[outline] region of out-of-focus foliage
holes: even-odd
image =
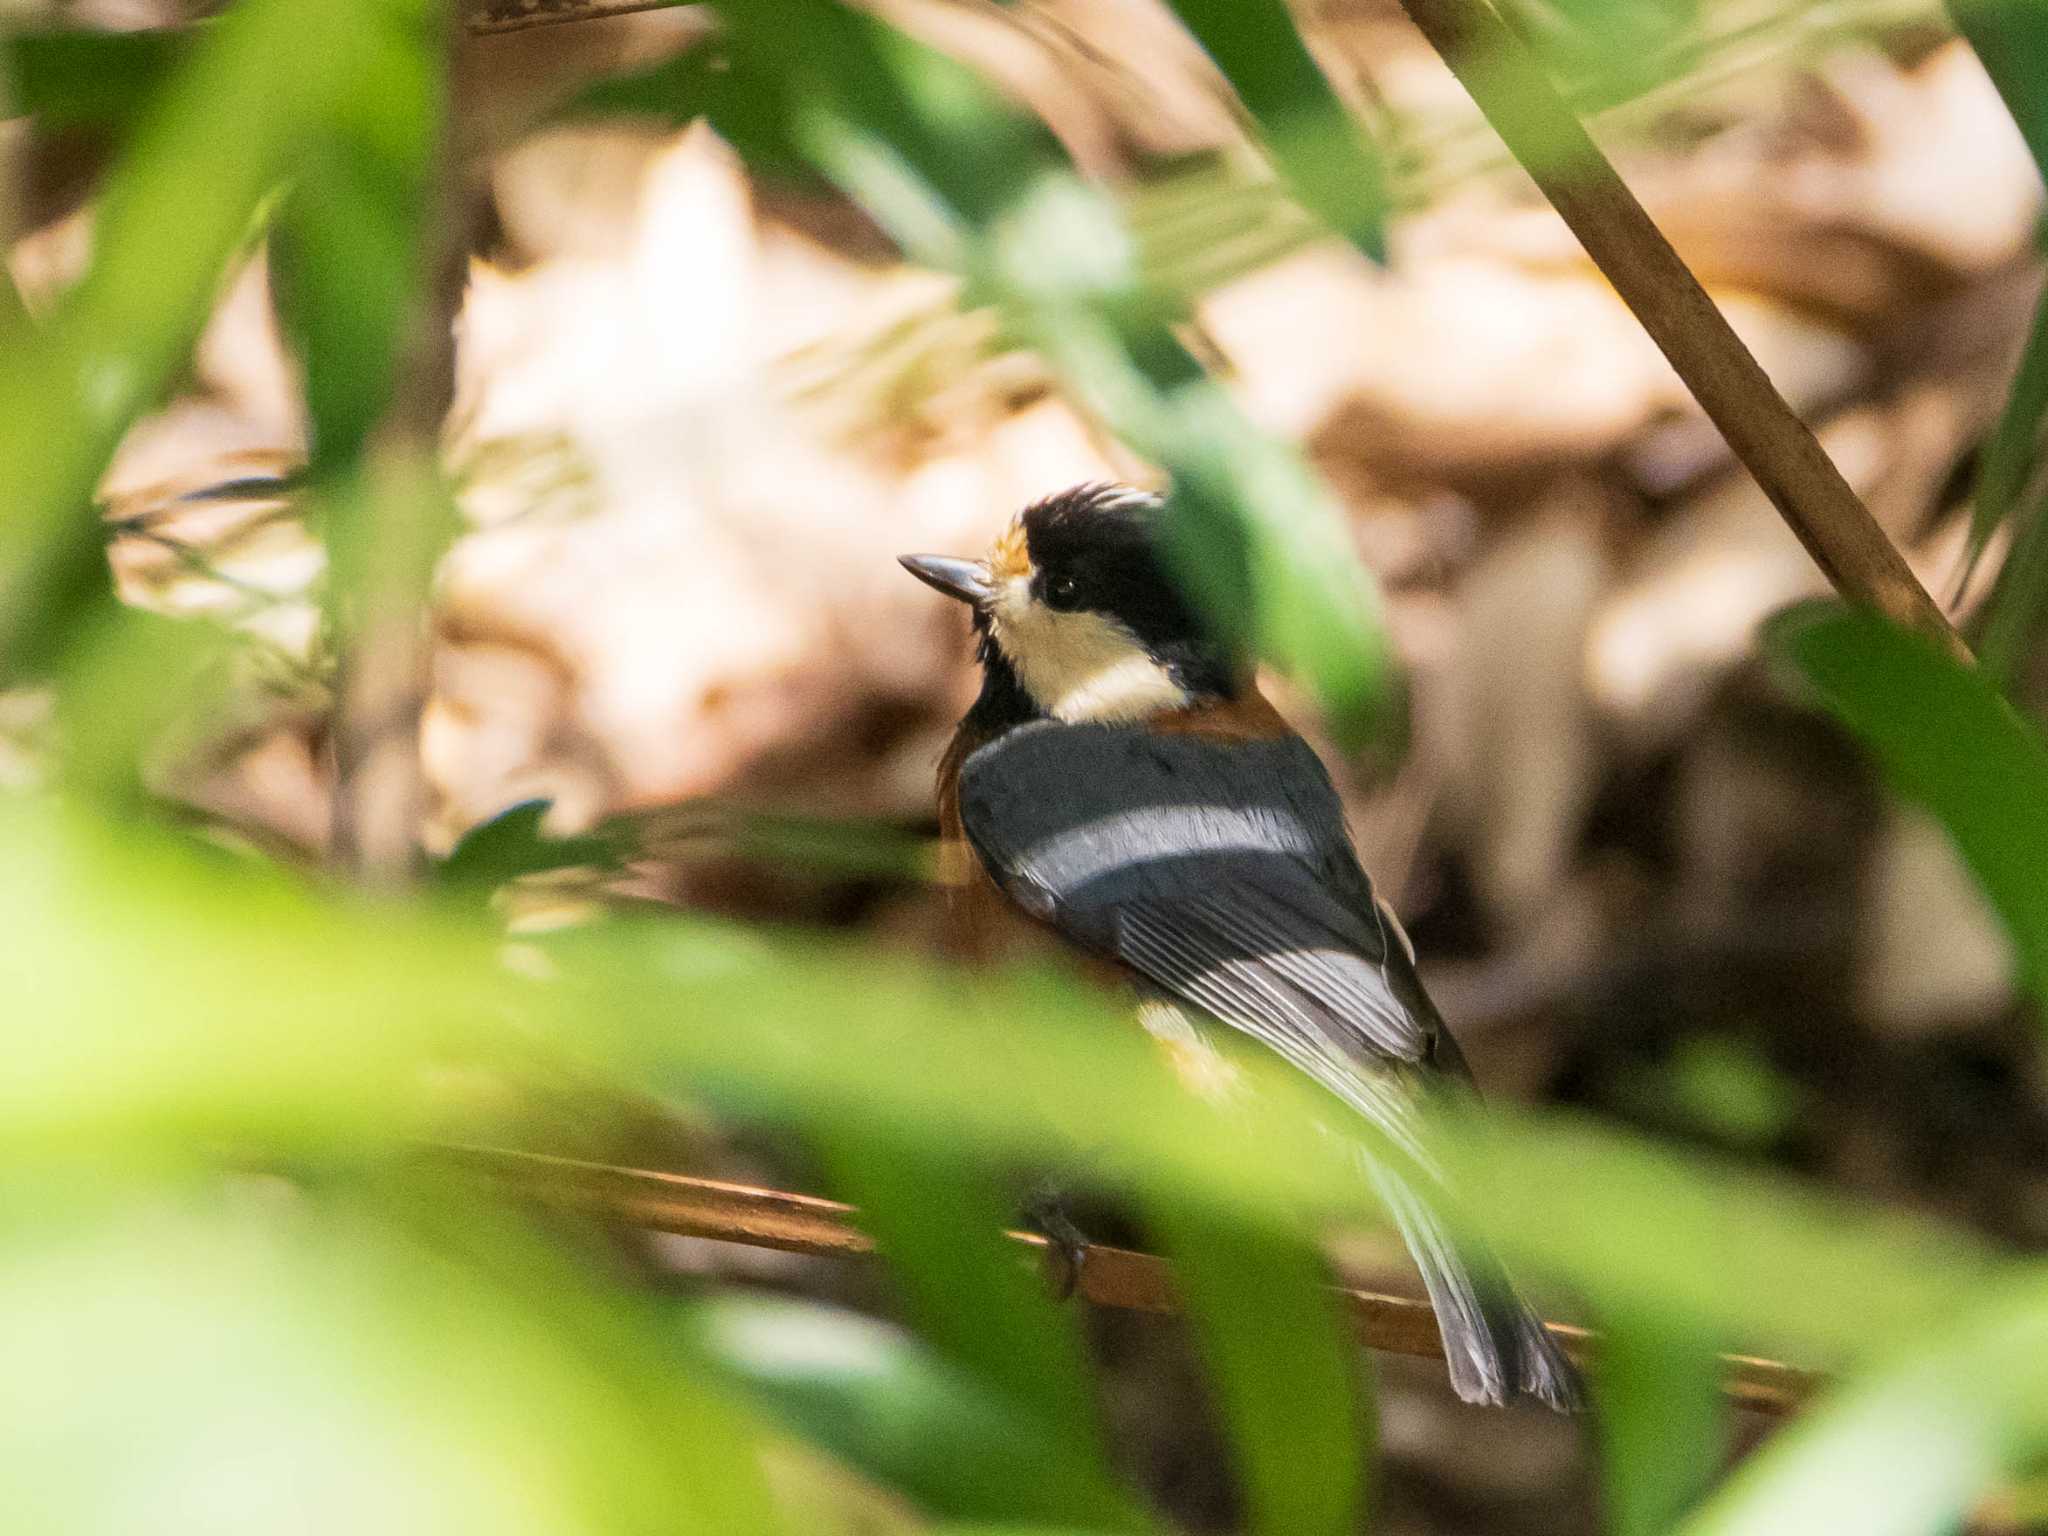
[[[514,938],[470,896],[521,877],[628,862],[645,837],[735,832],[743,843],[902,874],[926,862],[904,839],[726,812],[551,841],[535,801],[471,832],[422,891],[373,901],[173,824],[134,762],[164,745],[149,705],[198,716],[227,642],[191,627],[174,648],[112,604],[92,492],[124,432],[171,388],[237,254],[273,236],[313,427],[314,492],[343,527],[439,537],[439,490],[397,507],[365,464],[389,410],[434,219],[450,79],[439,9],[420,0],[241,0],[188,40],[14,39],[8,54],[20,103],[50,124],[111,124],[126,145],[99,201],[86,273],[0,362],[0,661],[8,681],[58,685],[54,783],[0,803],[0,969],[9,1015],[0,1075],[0,1506],[40,1530],[817,1531],[864,1485],[888,1490],[865,1526],[1149,1530],[1159,1521],[1110,1461],[1080,1330],[1001,1236],[1021,1170],[1075,1167],[1136,1197],[1174,1258],[1253,1529],[1348,1531],[1369,1502],[1372,1395],[1316,1256],[1329,1223],[1373,1220],[1354,1146],[1321,1098],[1274,1065],[1226,1107],[1185,1095],[1112,1006],[1062,977],[983,978],[710,918],[598,919]],[[1477,1219],[1532,1283],[1580,1298],[1612,1337],[1598,1386],[1612,1520],[1617,1531],[1945,1531],[1994,1480],[2035,1466],[2047,1440],[2048,1310],[2038,1269],[1937,1224],[1882,1215],[1562,1121],[1455,1115],[1440,1142]],[[1173,481],[1189,587],[1355,733],[1392,728],[1390,654],[1329,494],[1296,451],[1255,427],[1186,339],[1194,287],[1149,264],[1123,207],[969,68],[869,13],[818,0],[724,0],[723,67],[662,72],[585,95],[586,106],[710,113],[742,154],[829,181],[1053,368],[1075,398]],[[589,1233],[518,1208],[437,1166],[432,1144],[518,1135],[526,1093],[569,1082],[797,1140],[863,1209],[916,1338],[813,1310],[648,1294]],[[1831,615],[1782,627],[1775,642],[1956,839],[2043,986],[2048,754],[1986,682],[1869,620]],[[1387,198],[1370,134],[1346,118],[1280,5],[1177,7],[1235,90],[1286,191],[1362,250],[1379,253]],[[1715,1350],[1769,1348],[1843,1376],[1801,1423],[1719,1490]],[[2037,144],[2040,86],[1989,44],[2006,12],[1971,6],[1970,28]],[[2037,383],[2025,373],[1995,473],[2010,498]],[[379,550],[335,542],[338,581]],[[1681,55],[1685,15],[1669,11],[1658,44]]]
[[[1828,707],[1871,743],[1893,779],[1940,818],[2006,922],[2037,996],[2048,986],[2048,889],[2038,877],[2048,853],[2048,746],[1983,675],[1955,663],[1926,640],[1887,627],[1866,616],[1830,610],[1795,610],[1776,623],[1771,640],[1820,692]]]

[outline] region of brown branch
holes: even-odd
[[[846,1258],[872,1255],[875,1243],[856,1226],[853,1207],[820,1198],[693,1177],[506,1150],[464,1147],[442,1149],[461,1164],[499,1180],[521,1195],[610,1222],[803,1254]],[[1092,1244],[1080,1269],[1075,1293],[1094,1305],[1159,1314],[1180,1311],[1168,1263],[1155,1255]],[[1364,1345],[1391,1353],[1441,1358],[1442,1346],[1432,1310],[1425,1299],[1342,1287],[1338,1290]],[[1780,1362],[1749,1356],[1723,1356],[1724,1386],[1731,1403],[1777,1416],[1795,1410],[1818,1385],[1815,1376]],[[1570,1352],[1581,1360],[1597,1354],[1597,1337],[1580,1328],[1548,1323]],[[1037,1233],[1009,1233],[1023,1247],[1044,1250],[1048,1241]]]
[[[1808,429],[1795,414],[1557,92],[1538,62],[1484,0],[1401,0],[1409,16],[1446,63],[1636,317],[1832,584],[1846,599],[1937,637],[1959,658],[1969,660],[1968,649]]]
[[[344,620],[333,739],[334,783],[330,856],[335,865],[367,883],[390,886],[408,880],[418,859],[416,838],[425,792],[418,750],[431,662],[428,604],[434,571],[452,533],[453,515],[440,465],[440,437],[456,389],[455,326],[464,293],[479,199],[456,143],[464,77],[451,68],[424,221],[421,282],[387,410],[365,452],[364,494],[347,504],[350,526],[338,525],[329,549]],[[440,44],[452,55],[456,29],[450,19]]]

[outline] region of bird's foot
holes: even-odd
[[[1056,1300],[1065,1302],[1077,1293],[1091,1243],[1069,1215],[1058,1193],[1047,1192],[1033,1197],[1024,1209],[1025,1218],[1046,1238],[1044,1262],[1048,1286]]]

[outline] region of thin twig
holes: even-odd
[[[464,8],[464,28],[472,34],[492,34],[523,30],[534,27],[647,12],[681,5],[687,0],[478,0]]]
[[[490,1148],[441,1148],[463,1165],[488,1174],[522,1195],[610,1222],[803,1254],[847,1258],[873,1254],[873,1240],[856,1226],[853,1207],[820,1198],[675,1174]],[[1181,1310],[1167,1262],[1154,1255],[1102,1245],[1089,1245],[1080,1268],[1075,1293],[1095,1306],[1162,1314]],[[1424,1299],[1358,1289],[1337,1289],[1363,1344],[1385,1352],[1441,1358],[1442,1344],[1432,1310]],[[1794,1411],[1817,1387],[1815,1376],[1783,1363],[1755,1356],[1723,1356],[1725,1393],[1734,1404],[1773,1416]],[[1597,1356],[1597,1337],[1567,1324],[1545,1324],[1576,1358]],[[1010,1232],[1020,1246],[1043,1251],[1048,1241],[1038,1233]]]
[[[1937,637],[1959,658],[1970,659],[1967,647],[1806,427],[1794,413],[1557,92],[1538,62],[1484,0],[1402,0],[1404,7],[1645,329],[1833,585],[1846,599]]]
[[[478,198],[454,143],[462,104],[453,90],[460,73],[451,71],[422,241],[423,282],[387,412],[366,451],[366,494],[356,507],[364,525],[342,535],[357,541],[357,589],[337,595],[351,609],[339,670],[339,704],[333,732],[335,783],[330,855],[336,865],[368,883],[390,885],[409,879],[417,859],[416,835],[424,793],[418,746],[431,658],[427,605],[433,573],[451,527],[440,461],[440,438],[455,390],[455,323],[464,293]],[[455,28],[444,25],[451,54]]]

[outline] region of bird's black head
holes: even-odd
[[[1237,694],[1242,668],[1206,632],[1165,571],[1160,545],[1164,512],[1158,497],[1128,487],[1096,484],[1072,489],[1025,508],[981,561],[906,555],[902,563],[927,583],[972,605],[986,682],[977,710],[996,725],[1020,718],[1050,717],[1072,721],[1127,721]]]

